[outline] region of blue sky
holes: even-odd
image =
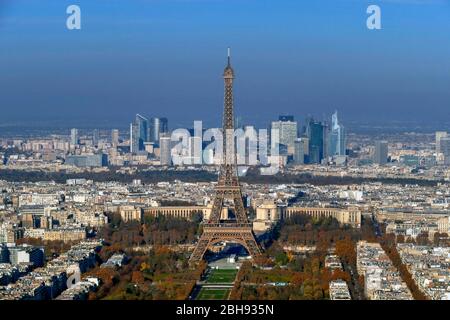
[[[189,125],[195,120],[203,120],[210,125],[220,124],[223,94],[221,74],[225,63],[227,46],[231,46],[236,77],[235,100],[237,112],[245,122],[261,126],[281,114],[294,114],[301,122],[308,113],[320,118],[338,108],[344,119],[366,121],[408,120],[423,121],[450,120],[450,0],[387,0],[383,1],[347,0],[90,0],[0,0],[0,107],[2,111],[1,123],[19,119],[34,121],[39,119],[76,120],[81,122],[106,120],[126,126],[136,112],[150,116],[167,116],[172,127]],[[366,9],[370,3],[380,5],[382,12],[382,30],[371,31],[366,28]],[[66,7],[71,4],[80,5],[82,12],[82,30],[70,31],[66,28]]]

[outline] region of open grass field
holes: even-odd
[[[196,298],[198,300],[227,300],[231,289],[202,288]]]
[[[206,280],[207,283],[233,283],[236,277],[237,271],[236,269],[212,269]]]

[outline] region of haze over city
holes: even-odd
[[[0,68],[5,76],[0,78],[2,115],[0,124],[24,123],[28,125],[79,126],[87,123],[125,125],[138,113],[169,117],[172,127],[192,126],[192,120],[203,120],[208,126],[220,126],[221,90],[220,66],[227,46],[232,46],[233,62],[237,69],[235,97],[238,115],[245,122],[264,127],[281,112],[295,115],[301,122],[308,113],[321,119],[338,109],[345,120],[368,123],[410,122],[423,124],[442,123],[449,116],[450,44],[446,31],[450,30],[450,1],[359,1],[355,0],[289,1],[232,0],[198,1],[76,1],[82,7],[82,30],[70,31],[64,26],[67,16],[65,9],[72,1],[37,1],[2,1],[0,5]],[[366,29],[366,7],[373,2],[382,7],[382,30]]]

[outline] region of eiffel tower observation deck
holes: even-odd
[[[236,157],[236,153],[234,147],[234,117],[233,84],[235,78],[234,71],[231,65],[231,60],[230,49],[228,49],[228,62],[223,74],[224,82],[224,100],[223,123],[223,157],[220,169],[218,183],[215,189],[215,195],[211,212],[209,219],[203,226],[203,232],[190,259],[191,264],[202,260],[207,250],[212,246],[217,243],[226,241],[238,243],[245,247],[248,252],[253,258],[261,254],[261,250],[257,242],[252,229],[252,225],[247,218],[247,213],[243,205],[242,194],[237,172]],[[233,210],[234,216],[234,220],[221,220],[221,215],[225,200],[232,203],[228,208]]]

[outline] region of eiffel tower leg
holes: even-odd
[[[260,255],[261,253],[260,247],[259,246],[253,237],[251,238],[244,239],[245,243],[246,243],[246,247],[249,252],[249,255],[253,258],[254,258]]]
[[[239,237],[247,250],[249,254],[253,258],[260,255],[261,253],[261,249],[257,242],[252,230],[250,229],[241,233]]]
[[[209,236],[207,234],[203,233],[196,246],[191,256],[189,261],[191,264],[200,262],[202,260],[205,253],[209,246],[209,244],[211,240]]]

